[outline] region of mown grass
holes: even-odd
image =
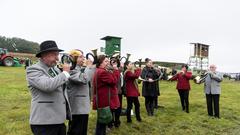
[[[159,98],[159,104],[161,108],[155,111],[155,115],[152,117],[147,116],[144,104],[144,98],[140,96],[142,122],[138,123],[133,116],[133,123],[131,124],[126,123],[126,117],[121,117],[122,124],[121,124],[120,128],[115,128],[107,133],[111,135],[136,135],[140,134],[145,135],[180,135],[184,134],[199,135],[236,135],[240,134],[240,82],[225,80],[222,84],[222,93],[220,99],[220,111],[221,119],[213,119],[208,117],[206,109],[205,96],[203,92],[203,85],[192,84],[192,89],[190,92],[190,113],[188,114],[182,111],[181,110],[178,94],[175,88],[177,82],[172,82],[160,81],[161,96]],[[28,120],[29,122],[29,110],[31,98],[27,88],[25,76],[25,72],[23,67],[0,67],[0,135],[31,135]],[[92,110],[89,120],[89,134],[93,134],[95,129],[96,117],[96,112]],[[126,100],[124,98],[124,105],[122,106],[126,107]]]

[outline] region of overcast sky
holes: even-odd
[[[93,49],[105,46],[105,42],[99,39],[108,35],[122,37],[122,54],[131,53],[131,60],[148,57],[154,60],[165,61],[182,62],[187,63],[191,52],[190,42],[198,42],[210,45],[210,63],[215,63],[220,71],[229,72],[240,72],[240,64],[239,60],[240,54],[240,49],[239,45],[240,41],[240,4],[239,0],[0,0],[0,7],[1,18],[0,25],[0,35],[8,37],[17,37],[40,43],[45,40],[51,39],[56,41],[59,47],[66,50],[69,50],[77,48],[87,52]]]

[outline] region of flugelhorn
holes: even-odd
[[[92,55],[93,60],[93,64],[96,64],[97,62],[97,49],[93,49],[92,51],[91,49],[92,53],[87,53],[86,56],[87,61],[88,60],[90,55],[91,57]]]

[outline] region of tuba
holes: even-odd
[[[90,56],[93,58],[93,64],[96,64],[97,62],[97,49],[93,49],[92,51],[91,49],[92,53],[87,53],[86,55],[86,59],[89,60]]]

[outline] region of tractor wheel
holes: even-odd
[[[14,65],[14,61],[12,57],[6,57],[5,59],[4,57],[3,64],[4,66],[8,66],[9,67]]]

